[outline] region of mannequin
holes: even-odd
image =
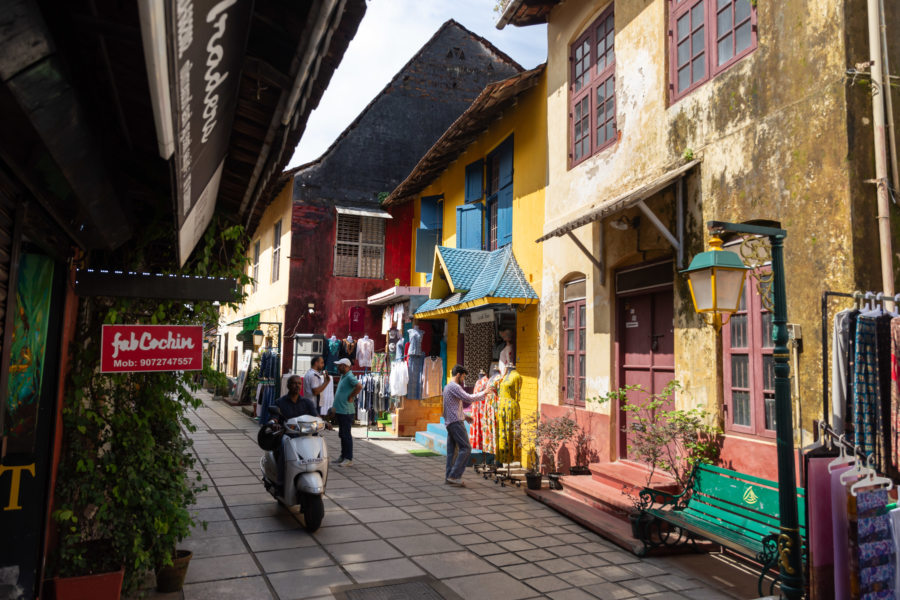
[[[341,341],[341,351],[340,349],[341,358],[348,358],[352,363],[356,357],[356,348],[357,344],[352,335],[348,334],[345,339]]]
[[[496,454],[498,463],[509,463],[519,459],[521,452],[521,446],[520,439],[515,430],[515,423],[520,417],[520,410],[519,403],[522,378],[511,361],[507,366],[507,371],[500,381],[498,407],[497,415],[498,441]]]
[[[325,370],[330,374],[337,374],[337,369],[334,363],[341,357],[341,342],[333,333],[325,346]]]
[[[514,350],[512,342],[512,330],[508,329],[502,329],[499,334],[504,343],[499,355],[499,368],[502,375],[505,375],[514,360]]]
[[[411,399],[422,399],[422,375],[424,368],[425,355],[422,346],[424,332],[420,329],[417,320],[408,332],[409,342],[407,350],[409,374],[409,382],[408,386],[407,397]]]
[[[368,335],[364,335],[362,339],[358,340],[356,346],[356,356],[359,366],[365,368],[371,367],[374,353],[374,341],[369,338]]]

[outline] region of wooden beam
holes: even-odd
[[[601,274],[605,274],[605,268],[602,262],[590,252],[574,234],[571,231],[566,233],[575,244],[588,258],[594,266],[598,268]]]
[[[95,296],[141,298],[193,301],[210,301],[231,302],[236,301],[239,289],[237,280],[228,278],[200,277],[177,275],[125,272],[86,269],[76,271],[75,293],[79,296]]]

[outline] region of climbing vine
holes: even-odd
[[[216,327],[220,308],[210,302],[161,301],[146,299],[94,297],[81,299],[63,412],[63,448],[53,516],[59,528],[59,545],[53,561],[58,576],[71,576],[125,569],[125,591],[134,590],[148,571],[171,562],[176,544],[198,525],[188,509],[206,487],[197,471],[191,443],[185,432],[195,432],[190,412],[201,404],[194,394],[204,378],[215,382],[221,378],[206,360],[201,374],[177,372],[110,374],[99,373],[101,328],[103,324],[188,324]],[[243,286],[250,281],[246,273],[246,240],[243,228],[213,221],[188,264],[178,274],[235,278]],[[175,261],[171,226],[164,217],[145,226],[129,246],[113,253],[91,255],[91,263],[138,271],[170,272]]]

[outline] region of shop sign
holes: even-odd
[[[179,261],[182,266],[206,229],[213,215],[238,96],[238,91],[253,2],[231,0],[170,0],[167,4],[168,18],[167,43],[170,60],[173,65],[172,109],[176,143],[175,168],[179,248]]]
[[[470,318],[472,324],[485,323],[494,322],[494,309],[488,309],[472,313]]]
[[[171,371],[202,371],[203,359],[203,326],[165,325],[103,325],[101,351],[101,372],[108,373]]]

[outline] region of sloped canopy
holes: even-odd
[[[436,250],[430,298],[416,311],[415,317],[428,318],[493,303],[512,304],[531,304],[539,299],[517,262],[510,246],[494,251],[485,251],[438,246]]]

